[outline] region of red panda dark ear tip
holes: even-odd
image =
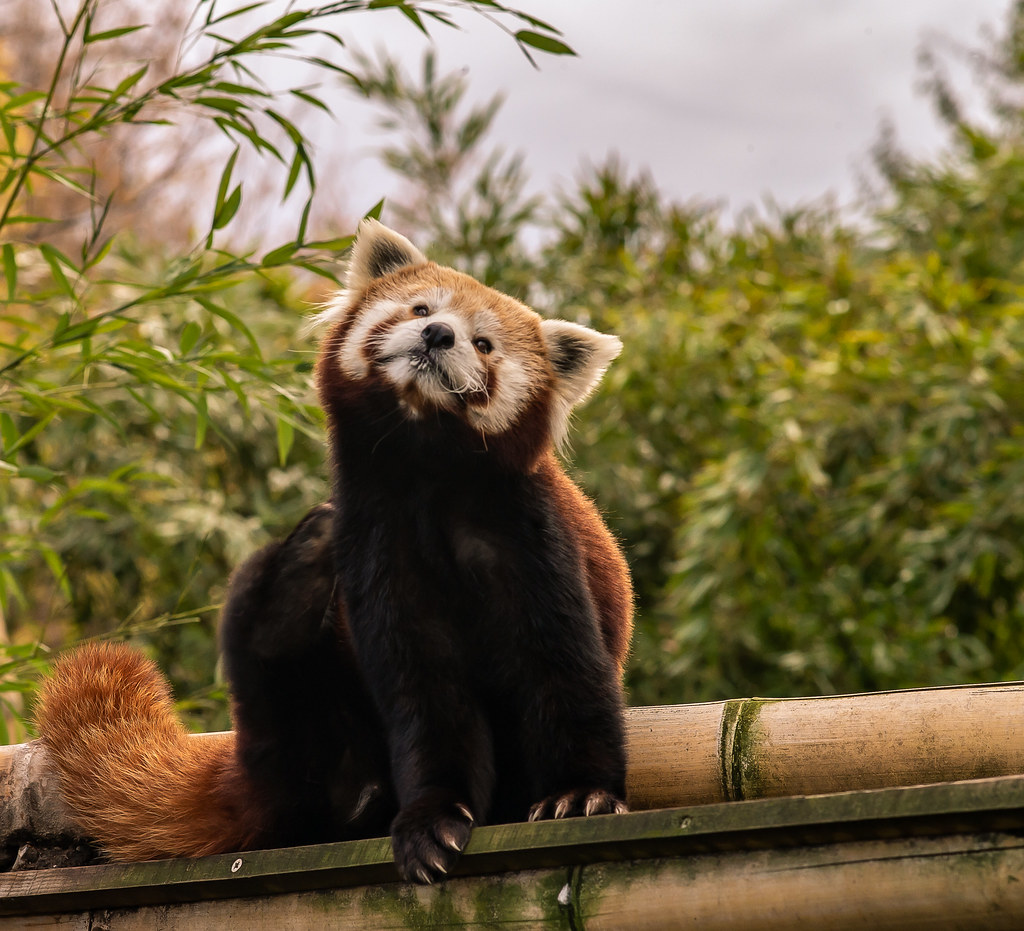
[[[346,288],[350,290],[361,290],[374,280],[401,268],[426,263],[428,259],[407,238],[374,219],[365,217],[359,224],[346,275]]]
[[[622,352],[623,344],[617,336],[601,333],[584,326],[564,320],[544,320],[541,325],[548,355],[557,378],[562,381],[576,382],[578,386],[585,383],[588,391],[600,378],[609,364]]]
[[[556,447],[564,443],[571,410],[588,396],[598,384],[609,365],[622,352],[623,344],[618,337],[601,333],[573,322],[549,319],[541,321],[541,329],[554,376],[553,407],[551,417],[551,434]]]

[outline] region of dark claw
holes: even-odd
[[[445,879],[468,842],[472,831],[473,815],[463,803],[440,802],[435,799],[425,799],[402,810],[392,823],[391,832],[396,866],[403,879],[424,884],[431,884]]]

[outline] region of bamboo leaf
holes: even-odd
[[[330,109],[322,100],[307,92],[297,89],[292,89],[290,93],[307,103],[327,113],[332,113]]]
[[[208,26],[217,24],[247,13],[259,8],[266,6],[264,0],[260,0],[260,2],[256,2],[241,6],[215,18],[207,19],[205,25]],[[210,14],[212,14],[214,8],[212,3],[211,5]]]
[[[18,471],[19,477],[26,478],[41,484],[49,484],[59,477],[60,473],[41,465],[30,465],[19,466]]]
[[[285,186],[282,201],[286,200],[298,179],[302,167],[307,161],[307,157],[303,148],[300,145],[296,150]]]
[[[262,267],[271,267],[286,264],[300,247],[300,243],[296,242],[290,242],[276,248],[265,254],[260,263]]]
[[[197,343],[202,333],[202,328],[196,321],[189,321],[183,329],[179,342],[180,355],[187,356]]]
[[[149,64],[143,66],[128,76],[120,82],[110,95],[112,99],[117,99],[123,95],[142,79],[142,77],[148,72]]]
[[[575,56],[576,52],[570,47],[559,40],[552,37],[528,30],[521,30],[515,33],[515,38],[520,43],[550,54]]]
[[[50,268],[56,283],[69,297],[75,298],[74,288],[64,272],[62,265],[77,271],[73,263],[55,247],[48,243],[44,243],[39,246],[40,251]]]
[[[400,10],[428,39],[430,34],[415,8],[404,3],[399,6]]]
[[[306,247],[310,249],[319,249],[332,252],[341,252],[350,247],[355,240],[355,236],[347,236],[332,239],[311,241],[306,243]]]
[[[258,358],[262,357],[258,342],[251,331],[237,315],[223,307],[204,297],[196,295],[192,298],[208,312],[224,320],[235,330],[242,334],[248,342],[253,353]]]
[[[226,94],[234,94],[260,96],[265,98],[272,96],[262,89],[230,82],[218,82],[210,86],[211,90]]]
[[[219,207],[212,223],[212,230],[220,229],[226,226],[236,214],[242,201],[242,185],[238,184],[228,197]]]
[[[7,286],[8,300],[13,301],[17,290],[17,265],[13,245],[10,243],[4,243],[2,251],[4,274]]]
[[[279,413],[276,428],[279,463],[282,467],[286,465],[288,457],[294,442],[294,427],[290,420],[286,419],[283,414]]]
[[[69,601],[73,595],[69,584],[67,571],[59,555],[52,547],[45,545],[39,545],[39,552],[57,582],[61,592]]]
[[[209,417],[206,393],[201,391],[195,402],[196,416],[196,422],[194,448],[198,450],[204,445],[207,429],[209,425]]]
[[[4,456],[9,458],[18,443],[20,435],[13,418],[7,411],[0,413],[0,440],[3,444]]]
[[[121,27],[97,33],[87,33],[83,38],[83,44],[90,44],[109,40],[133,33],[142,29],[148,28],[148,24],[137,25]]]
[[[225,97],[208,96],[196,98],[195,104],[219,111],[235,114],[248,109],[246,104],[233,98]]]

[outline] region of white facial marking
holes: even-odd
[[[376,355],[380,365],[391,382],[401,389],[415,388],[426,400],[451,410],[458,405],[460,396],[482,391],[485,387],[485,370],[470,342],[465,322],[460,315],[445,310],[425,317],[415,317],[396,324],[382,336]],[[444,325],[450,327],[454,335],[454,343],[451,347],[427,352],[422,333],[430,325]]]
[[[466,396],[483,392],[486,388],[486,366],[472,342],[478,335],[464,315],[452,309],[450,295],[441,288],[430,288],[401,300],[380,300],[363,310],[348,333],[338,355],[338,364],[348,377],[359,379],[368,377],[372,366],[377,366],[389,382],[399,390],[401,404],[410,416],[420,416],[423,412],[417,398],[425,404],[452,410],[458,409]],[[430,325],[443,325],[452,329],[454,345],[427,351],[422,332]],[[413,307],[424,306],[429,309],[428,315],[413,315]]]
[[[406,307],[405,303],[391,300],[380,300],[362,312],[348,333],[338,354],[340,367],[347,376],[356,379],[365,378],[369,372],[369,361],[365,350],[374,348],[368,345],[373,330],[404,311]]]
[[[490,434],[499,434],[513,425],[531,398],[533,386],[530,375],[519,359],[505,354],[496,348],[492,354],[493,359],[490,363],[495,369],[495,387],[488,399],[485,407],[471,408],[468,414],[470,422],[479,429]]]

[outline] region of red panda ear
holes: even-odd
[[[367,218],[360,223],[346,275],[346,288],[354,292],[361,291],[373,280],[401,268],[426,263],[427,259],[408,239],[375,220]]]
[[[556,443],[561,442],[568,425],[568,418],[572,408],[585,399],[596,386],[610,363],[621,351],[623,345],[617,337],[604,334],[571,322],[559,320],[542,320],[541,329],[555,377],[554,385],[555,407],[552,417],[552,434]]]

